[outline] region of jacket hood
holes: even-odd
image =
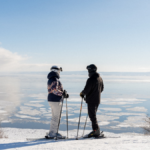
[[[93,72],[89,73],[89,75],[90,79],[92,77],[93,78],[97,78],[101,75],[100,74],[96,72]]]
[[[56,72],[51,71],[47,76],[48,80],[49,79],[54,77],[59,79],[60,77],[58,73]]]

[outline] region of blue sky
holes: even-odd
[[[0,0],[0,71],[48,71],[51,65],[56,64],[63,67],[63,70],[70,71],[85,70],[86,66],[92,63],[97,65],[99,71],[136,71],[140,72],[146,71],[150,71],[150,16],[150,0],[127,0],[123,1],[119,0]]]

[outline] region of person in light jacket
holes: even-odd
[[[51,120],[50,125],[50,129],[49,133],[44,137],[46,138],[50,138],[58,136],[62,136],[61,134],[57,133],[57,131],[59,127],[59,121],[60,117],[63,98],[68,98],[69,96],[65,90],[63,90],[63,87],[59,79],[60,77],[60,73],[62,70],[62,68],[60,68],[57,66],[52,66],[50,70],[51,70],[47,77],[48,79],[47,85],[48,93],[48,102],[51,108],[52,117]]]

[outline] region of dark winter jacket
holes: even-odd
[[[88,79],[85,86],[84,90],[82,92],[85,96],[86,94],[86,102],[89,104],[100,104],[101,92],[102,92],[104,88],[103,81],[99,74],[96,72],[94,73],[92,73]]]
[[[48,101],[59,102],[62,100],[63,87],[62,86],[61,82],[59,80],[59,74],[55,72],[54,73],[53,71],[49,73],[47,77],[49,79],[47,83],[48,95]]]

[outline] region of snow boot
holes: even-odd
[[[89,133],[88,135],[89,139],[91,137],[98,137],[100,134],[100,130],[98,129],[96,130],[95,130]]]
[[[48,135],[44,137],[47,139],[54,139],[56,137],[52,137]]]
[[[63,137],[60,133],[56,133],[56,136],[59,137]]]
[[[62,138],[63,136],[59,133],[57,133],[52,136],[51,136],[47,133],[48,134],[44,137],[47,139],[52,139],[58,137],[58,138]]]

